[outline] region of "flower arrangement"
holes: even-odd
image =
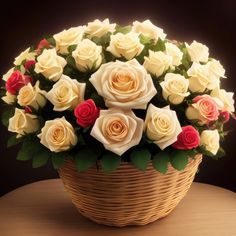
[[[8,141],[9,147],[22,142],[22,146],[16,158],[23,161],[32,159],[33,168],[43,166],[50,158],[55,168],[61,167],[66,159],[74,160],[78,171],[84,171],[100,161],[104,172],[112,171],[119,167],[121,161],[129,162],[141,170],[145,170],[151,160],[155,169],[162,173],[166,173],[169,162],[176,170],[183,170],[187,164],[189,159],[199,153],[217,158],[224,154],[221,144],[226,133],[223,128],[224,124],[233,116],[234,108],[233,92],[227,92],[221,88],[221,79],[225,77],[225,70],[218,60],[209,57],[209,50],[207,46],[195,41],[190,44],[168,40],[162,29],[154,25],[148,20],[142,22],[136,21],[125,27],[105,21],[96,20],[85,26],[74,27],[51,36],[43,38],[36,47],[29,48],[16,57],[12,68],[3,76],[2,99],[10,108],[2,114],[2,120],[10,132],[16,133]]]

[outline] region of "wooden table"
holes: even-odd
[[[205,184],[194,183],[187,195],[173,212],[167,217],[145,226],[133,226],[121,228],[117,228],[100,225],[92,222],[80,215],[70,201],[59,179],[42,181],[27,185],[7,194],[0,199],[0,236],[98,236],[122,236],[155,236],[159,235],[166,236],[224,236],[236,236],[236,194],[230,191],[217,187]]]

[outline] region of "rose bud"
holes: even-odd
[[[45,39],[42,39],[39,43],[37,47],[37,51],[36,49],[37,54],[40,54],[44,48],[48,48],[47,49],[51,47],[50,43],[44,38]]]
[[[24,63],[24,68],[27,70],[31,69],[36,63],[36,61],[34,60],[29,60]]]
[[[221,111],[219,117],[219,118],[223,123],[227,123],[229,121],[230,117],[230,113],[227,111]]]
[[[77,123],[82,127],[84,128],[89,127],[89,126],[94,124],[99,115],[99,110],[96,105],[92,99],[89,99],[85,101],[77,105],[77,106],[74,110],[74,114],[77,119]]]
[[[177,149],[185,150],[188,149],[192,149],[198,147],[200,143],[200,138],[199,133],[193,126],[190,125],[182,127],[182,132],[178,135],[177,140],[176,142],[172,144],[172,148],[173,147]]]

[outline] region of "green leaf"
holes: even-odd
[[[172,165],[175,169],[180,171],[185,169],[186,166],[188,162],[188,154],[184,151],[176,150],[171,153],[171,163]]]
[[[111,152],[109,153],[104,154],[101,160],[102,170],[103,168],[104,172],[110,172],[116,170],[120,165],[121,160],[120,156],[117,155]]]
[[[95,153],[91,147],[87,147],[78,152],[75,158],[75,162],[77,170],[80,172],[85,171],[95,164],[97,159],[99,155],[98,153]]]
[[[13,115],[14,117],[14,109],[9,109],[11,110],[8,110],[2,113],[1,119],[4,126],[8,127],[9,121],[9,120]]]
[[[126,34],[130,32],[132,28],[130,25],[126,26],[123,27],[117,24],[116,27],[115,35],[117,33],[121,33]]]
[[[45,165],[46,164],[48,160],[51,155],[50,151],[48,151],[43,149],[42,148],[39,152],[34,154],[33,158],[32,167],[35,168],[41,167]]]
[[[183,55],[182,60],[183,61],[181,61],[187,71],[190,67],[191,65],[190,62],[191,64],[191,59],[188,53],[187,48],[182,48]]]
[[[165,49],[165,42],[160,38],[159,38],[156,44],[150,47],[150,50],[155,51],[165,51],[166,47]]]
[[[51,155],[53,167],[56,169],[60,168],[64,163],[65,161],[66,155],[67,157],[66,153],[54,153],[54,151]]]
[[[73,68],[75,68],[75,61],[73,57],[71,56],[69,56],[66,58],[68,65],[69,66]]]
[[[54,38],[52,37],[47,37],[46,39],[50,45],[55,46],[56,44],[56,42]]]
[[[170,160],[169,155],[166,151],[162,151],[160,152],[153,157],[152,163],[155,169],[161,173],[166,173],[168,168],[168,164]]]
[[[143,35],[144,34],[140,34],[139,39],[140,39],[140,43],[145,44],[143,45],[150,44],[152,43],[152,39]]]
[[[74,45],[70,45],[68,48],[68,52],[71,53],[76,49],[77,45],[76,44]]]
[[[131,160],[131,161],[135,167],[139,169],[140,170],[145,171],[151,158],[151,156],[150,152],[146,149],[137,149],[133,151],[130,156]]]
[[[8,148],[16,145],[22,142],[23,142],[23,138],[16,138],[16,135],[11,136],[8,140],[7,145]]]

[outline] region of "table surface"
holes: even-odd
[[[0,236],[37,236],[41,235],[46,236],[61,236],[65,235],[72,236],[101,236],[116,236],[120,235],[125,236],[151,236],[155,235],[180,236],[207,236],[211,235],[218,236],[236,236],[236,194],[230,191],[221,188],[206,184],[194,183],[184,199],[180,203],[174,211],[167,217],[145,226],[131,226],[122,228],[118,228],[100,225],[92,222],[80,215],[71,202],[65,191],[60,179],[52,179],[38,182],[21,187],[7,194],[0,198]]]

